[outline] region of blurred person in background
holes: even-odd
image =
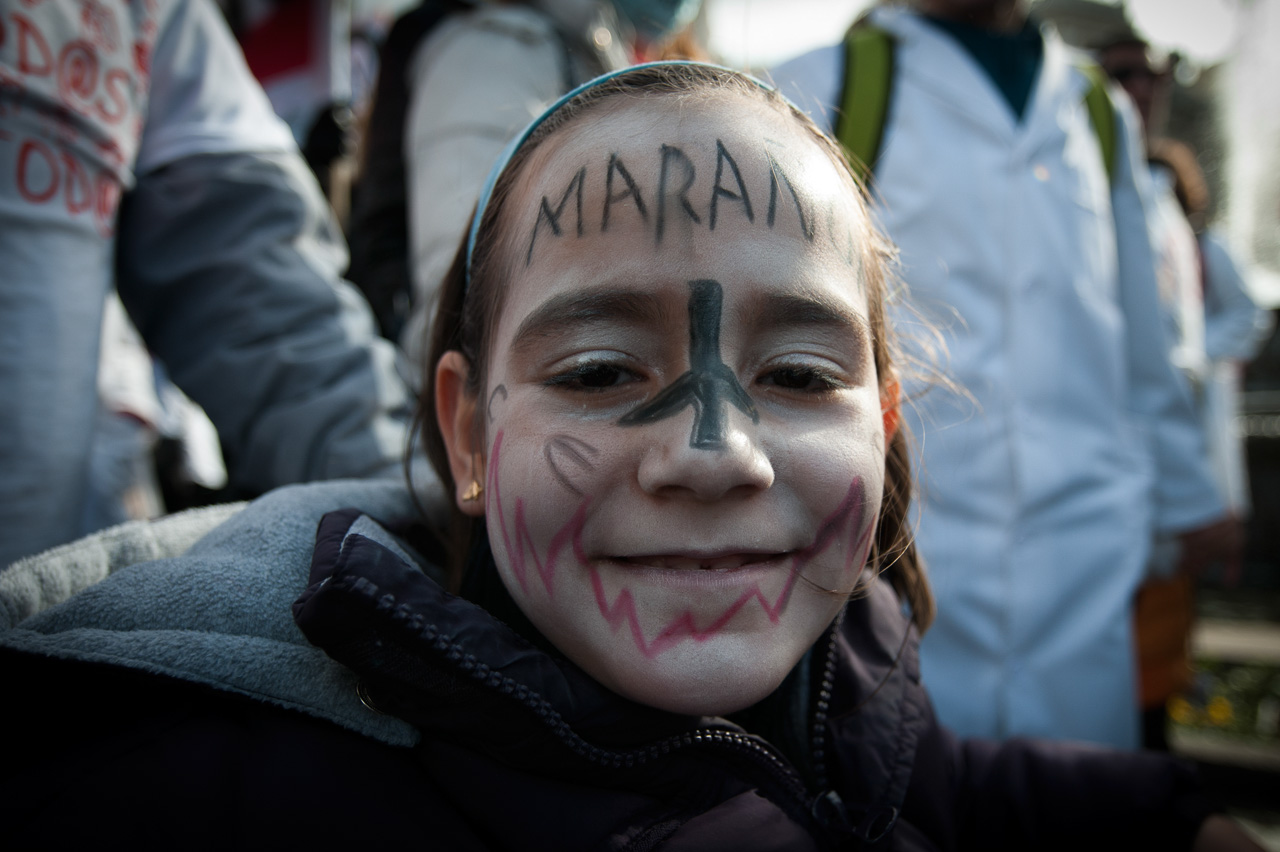
[[[1178,270],[1181,278],[1191,283],[1161,288],[1161,292],[1185,294],[1178,303],[1200,308],[1202,353],[1197,376],[1204,422],[1215,477],[1231,511],[1242,520],[1249,512],[1248,487],[1241,444],[1232,424],[1237,406],[1242,365],[1253,359],[1271,331],[1271,318],[1254,300],[1222,233],[1207,221],[1210,203],[1209,189],[1194,151],[1186,144],[1164,135],[1176,56],[1162,56],[1130,26],[1094,50],[1101,67],[1129,94],[1144,125],[1148,159],[1157,202],[1169,215],[1160,217],[1155,227],[1164,227],[1164,233],[1154,235],[1158,252],[1175,240],[1184,258],[1189,255],[1191,264],[1162,261],[1162,266]],[[1184,316],[1191,311],[1180,306],[1176,315]]]
[[[659,56],[672,59],[667,49],[674,36],[684,35],[687,53],[698,49],[687,41],[687,30],[702,0],[526,0],[522,2],[487,2],[483,0],[427,0],[400,16],[384,43],[373,107],[362,142],[362,171],[355,193],[349,237],[353,256],[348,276],[362,289],[374,309],[384,335],[398,342],[416,365],[438,287],[453,260],[468,215],[480,193],[485,176],[507,142],[534,116],[565,92],[600,73]]]
[[[0,246],[6,270],[0,290],[0,383],[9,402],[0,418],[0,565],[84,534],[92,438],[99,405],[96,387],[104,303],[113,285],[147,348],[216,424],[234,489],[251,495],[293,481],[387,473],[400,468],[413,396],[395,369],[395,352],[377,338],[366,304],[339,276],[347,256],[328,209],[286,126],[275,117],[215,6],[208,0],[173,0],[143,3],[53,0],[0,6]]]
[[[922,644],[922,670],[944,723],[964,735],[1072,738],[1130,748],[1140,744],[1130,611],[1157,533],[1182,536],[1199,555],[1216,542],[1226,512],[1211,479],[1188,385],[1170,365],[1141,188],[1147,180],[1134,118],[1125,104],[1112,104],[1055,33],[1041,30],[1023,0],[918,0],[874,9],[858,26],[881,30],[890,46],[887,110],[871,183],[882,225],[898,245],[911,302],[896,319],[907,328],[911,310],[940,329],[957,389],[909,387],[916,406],[906,419],[920,437],[919,463],[924,480],[918,538],[938,599],[938,618]],[[782,89],[846,141],[857,118],[836,119],[846,90],[846,44],[835,44],[793,60],[772,72]],[[1084,100],[1096,89],[1105,97],[1096,118]]]
[[[154,518],[164,513],[165,507],[154,461],[154,454],[164,417],[154,363],[115,293],[111,291],[105,299],[97,388],[100,402],[97,413],[89,464],[89,482],[84,507],[83,531],[90,532],[132,520]]]
[[[352,66],[352,40],[353,12],[351,0],[218,0],[225,17],[244,53],[250,71],[262,86],[276,114],[285,120],[327,198],[334,198],[331,168],[348,153],[351,143],[353,93]]]
[[[1194,153],[1186,144],[1165,135],[1177,58],[1155,48],[1135,29],[1123,6],[1084,0],[1044,0],[1039,13],[1055,23],[1071,43],[1089,52],[1130,98],[1141,121],[1153,194],[1149,222],[1155,252],[1162,313],[1169,335],[1171,360],[1192,385],[1215,481],[1232,517],[1222,529],[1227,546],[1222,549],[1225,577],[1232,583],[1239,572],[1249,505],[1242,442],[1235,429],[1241,366],[1255,355],[1271,329],[1268,314],[1255,303],[1221,238],[1206,226],[1210,192]],[[1190,686],[1192,673],[1190,647],[1194,608],[1194,575],[1179,566],[1177,541],[1157,542],[1148,577],[1137,592],[1134,611],[1143,743],[1147,749],[1169,750],[1167,702]]]

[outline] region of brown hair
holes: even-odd
[[[866,214],[865,194],[849,166],[843,149],[777,92],[740,73],[706,64],[660,64],[633,68],[581,92],[542,122],[507,163],[483,212],[471,259],[470,281],[467,277],[465,243],[461,248],[441,289],[424,368],[425,386],[419,417],[423,445],[449,496],[456,492],[447,453],[436,419],[434,367],[447,351],[458,350],[471,365],[467,388],[476,395],[483,392],[492,333],[502,308],[508,267],[512,254],[501,237],[507,218],[507,201],[532,155],[547,138],[603,102],[621,97],[706,96],[727,92],[744,95],[791,117],[838,166]],[[900,427],[889,440],[881,511],[873,544],[871,562],[910,605],[915,622],[922,632],[934,618],[934,603],[921,560],[916,551],[908,518],[912,485],[907,433]],[[888,288],[896,282],[892,272],[896,256],[892,245],[872,226],[872,237],[861,247],[875,367],[882,387],[895,380],[898,347],[885,316]],[[454,507],[452,578],[455,588],[461,581],[462,567],[472,544],[485,533],[483,522],[464,515]]]

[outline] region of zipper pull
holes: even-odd
[[[895,826],[898,815],[897,807],[877,806],[862,811],[855,824],[852,814],[836,791],[829,790],[815,798],[811,808],[811,813],[816,822],[830,832],[845,837],[853,837],[867,844],[875,844],[887,836]]]

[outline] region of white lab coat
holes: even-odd
[[[1199,401],[1210,368],[1206,352],[1206,310],[1202,266],[1196,236],[1176,195],[1174,174],[1166,168],[1148,166],[1153,192],[1153,202],[1149,211],[1149,222],[1156,259],[1158,291],[1165,311],[1168,332],[1172,344],[1171,361],[1187,377]]]
[[[1151,216],[1152,238],[1157,252],[1160,292],[1173,340],[1172,361],[1193,382],[1212,471],[1220,493],[1233,515],[1247,517],[1250,505],[1243,444],[1235,428],[1242,365],[1252,359],[1270,331],[1269,317],[1252,299],[1228,250],[1212,232],[1195,235],[1176,197],[1173,172],[1158,164],[1150,169],[1155,195],[1155,215]]]
[[[1240,517],[1248,517],[1251,507],[1243,440],[1234,427],[1239,408],[1242,367],[1256,356],[1272,330],[1272,316],[1255,302],[1249,292],[1241,271],[1220,236],[1212,231],[1205,231],[1199,237],[1204,269],[1205,348],[1209,364],[1203,395],[1204,421],[1212,468],[1230,509]]]
[[[532,0],[526,5],[477,4],[476,10],[453,15],[439,23],[416,50],[409,67],[411,99],[404,132],[409,191],[409,229],[415,306],[400,342],[413,366],[419,363],[438,288],[453,261],[487,175],[507,142],[562,94],[599,74],[625,66],[630,61],[613,7],[600,0]]]
[[[882,225],[899,245],[912,308],[940,328],[950,353],[944,367],[966,393],[912,383],[906,421],[916,436],[922,484],[918,538],[938,600],[938,619],[922,643],[923,671],[943,721],[963,735],[1034,735],[1134,747],[1138,741],[1129,604],[1145,568],[1154,532],[1194,529],[1224,512],[1211,483],[1188,389],[1168,362],[1139,183],[1138,145],[1130,110],[1122,103],[1117,176],[1110,187],[1082,96],[1088,85],[1058,37],[1046,32],[1043,64],[1020,122],[984,72],[956,41],[907,10],[880,8],[873,19],[897,36],[891,103],[874,184]],[[842,46],[807,54],[773,72],[780,87],[827,125],[843,81]],[[900,305],[894,319],[909,345],[918,326]]]

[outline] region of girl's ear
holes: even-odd
[[[880,396],[885,443],[886,449],[890,445],[896,433],[900,418],[900,385],[896,378],[890,378],[882,382]]]
[[[452,350],[445,353],[437,364],[435,382],[435,402],[438,425],[447,451],[455,489],[455,501],[461,512],[472,517],[484,516],[485,501],[480,498],[485,484],[483,436],[477,422],[477,398],[467,390],[471,365],[460,352]]]

